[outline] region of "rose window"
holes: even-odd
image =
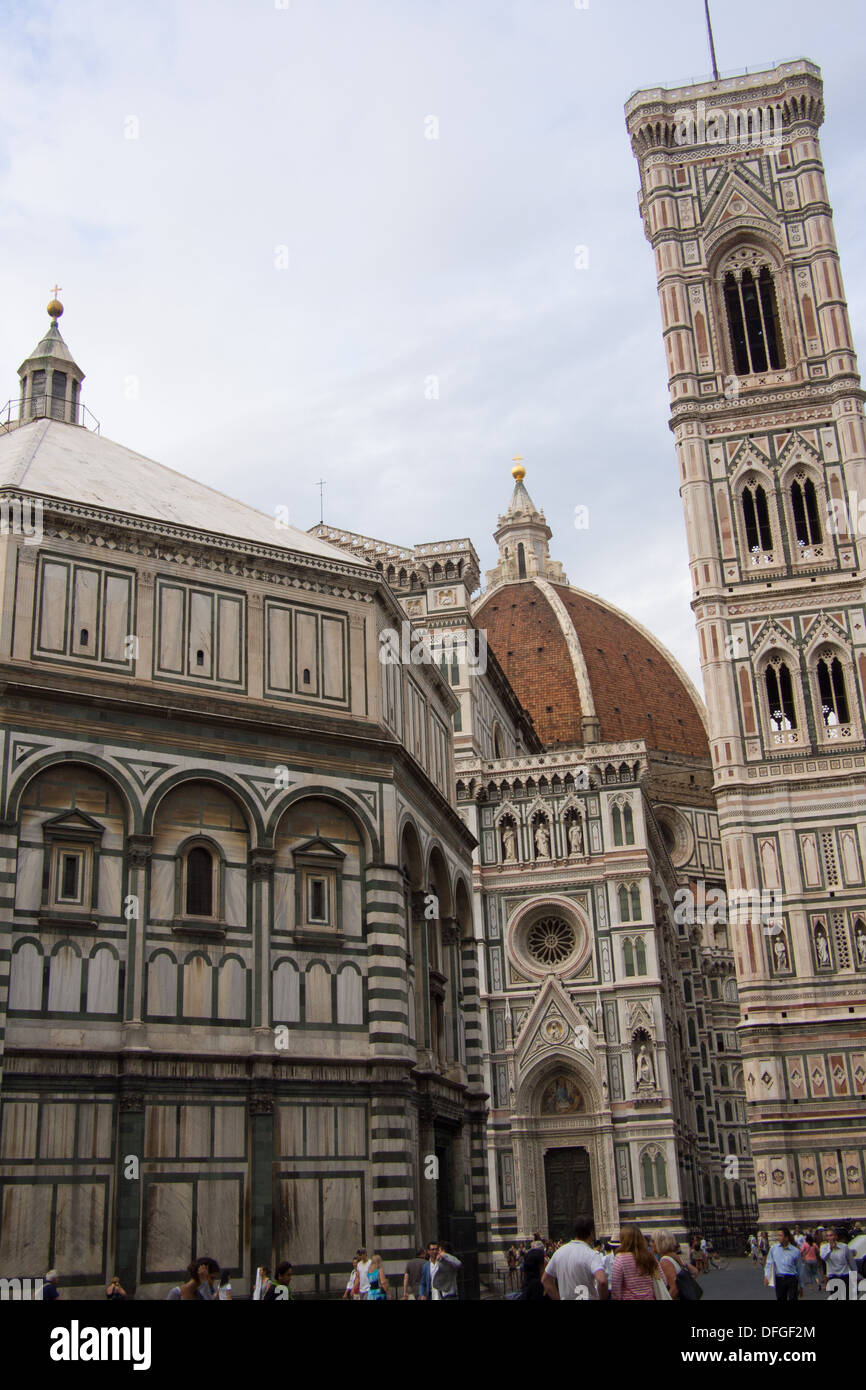
[[[530,929],[527,938],[527,946],[530,954],[535,961],[544,966],[555,966],[561,964],[571,955],[575,947],[575,933],[573,927],[562,919],[554,917],[544,917],[535,922]]]

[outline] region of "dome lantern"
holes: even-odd
[[[65,308],[58,298],[60,287],[56,285],[46,310],[52,323],[33,351],[17,370],[20,380],[20,424],[43,417],[71,424],[78,424],[81,412],[80,389],[85,375],[73,358],[59,330],[58,321]]]

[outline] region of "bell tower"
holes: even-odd
[[[824,114],[821,71],[803,59],[767,71],[682,87],[640,90],[626,104],[627,125],[640,171],[640,211],[654,255],[669,376],[671,415],[687,535],[727,886],[727,928],[735,950],[741,1013],[739,1033],[761,1224],[816,1218],[834,1210],[866,1216],[866,708],[866,626],[863,572],[866,559],[866,438],[860,386],[818,137]]]

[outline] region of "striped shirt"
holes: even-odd
[[[655,1296],[653,1275],[639,1274],[634,1257],[631,1253],[620,1253],[615,1257],[612,1274],[611,1295],[613,1299],[625,1301],[652,1301]]]

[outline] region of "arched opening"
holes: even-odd
[[[518,575],[521,579],[526,578],[526,569],[525,552],[523,543],[519,542],[517,547],[518,561]]]

